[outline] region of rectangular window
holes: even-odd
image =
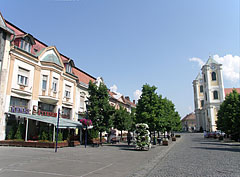
[[[20,48],[30,53],[31,49],[31,44],[28,42],[22,39],[21,42]]]
[[[15,97],[11,97],[10,102],[10,106],[22,107],[27,108],[28,108],[28,104],[29,100],[19,98]]]
[[[61,114],[62,118],[70,119],[71,111],[71,109],[69,108],[62,107],[62,116]]]
[[[71,86],[67,85],[65,85],[65,96],[66,98],[70,98],[71,96]]]
[[[204,100],[201,100],[201,107],[205,106],[204,105]]]
[[[68,73],[72,73],[72,68],[70,64],[66,64],[66,72]]]
[[[19,66],[18,73],[18,84],[21,85],[27,86],[28,85],[28,81],[29,71],[20,67]]]
[[[84,109],[84,97],[82,95],[80,98],[80,108]]]
[[[201,84],[200,89],[200,93],[203,93],[203,86]]]
[[[58,80],[57,78],[53,77],[52,88],[53,91],[56,92],[57,92],[57,88]]]
[[[47,80],[48,76],[47,75],[43,75],[42,80],[42,90],[46,90],[47,88]]]

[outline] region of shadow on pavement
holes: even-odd
[[[199,144],[204,144],[215,145],[228,146],[240,146],[240,144],[228,144],[224,143],[212,142],[204,142]]]
[[[238,152],[240,152],[240,148],[217,148],[203,147],[190,147],[192,148],[199,149],[208,150],[223,151]]]

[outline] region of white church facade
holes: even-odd
[[[212,57],[209,57],[209,58],[205,65],[202,66],[201,71],[193,82],[194,96],[194,100],[195,110],[197,125],[196,129],[199,131],[201,130],[212,131],[216,131],[217,127],[216,128],[217,113],[220,108],[221,103],[223,102],[225,98],[225,94],[222,73],[222,64],[217,63]]]

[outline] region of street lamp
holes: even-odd
[[[87,100],[85,101],[86,107],[86,121],[88,118],[88,109],[89,101]],[[87,125],[86,123],[86,127],[85,138],[85,149],[87,145]]]

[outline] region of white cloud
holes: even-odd
[[[114,85],[110,87],[110,91],[113,92],[117,93],[117,89],[118,89],[116,85],[114,83]]]
[[[234,83],[236,83],[238,82],[240,78],[239,79],[240,58],[239,56],[233,56],[229,54],[223,57],[217,56],[219,55],[214,55],[213,58],[215,60],[219,63],[221,63],[223,68],[223,75],[224,79],[228,80]]]
[[[194,57],[192,58],[190,58],[189,61],[193,62],[197,62],[200,67],[202,67],[204,64],[203,60],[199,59],[201,58]]]
[[[142,93],[140,90],[136,90],[133,94],[134,94],[134,100],[138,101],[136,100],[140,99],[140,97]]]

